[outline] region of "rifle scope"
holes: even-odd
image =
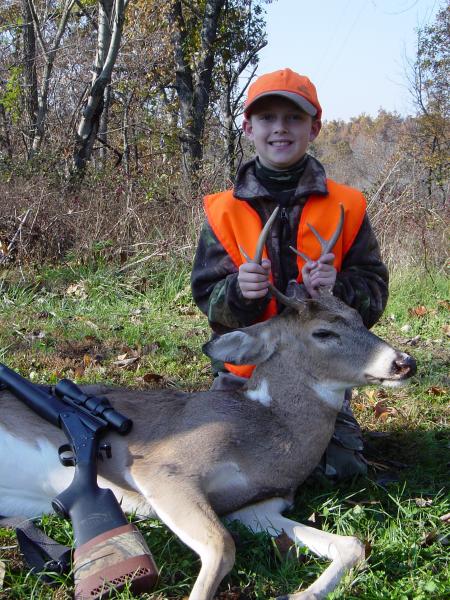
[[[107,421],[110,426],[119,433],[123,435],[127,434],[132,429],[132,420],[126,417],[114,409],[106,397],[99,397],[92,395],[85,394],[75,383],[68,379],[62,379],[56,385],[54,389],[56,395],[61,398],[65,397],[70,399],[77,405],[84,407],[93,414]]]

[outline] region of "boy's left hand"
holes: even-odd
[[[319,287],[333,288],[336,281],[337,272],[333,264],[335,257],[334,253],[328,253],[321,257],[316,261],[310,261],[305,264],[302,271],[303,282],[309,294],[313,298],[317,298],[319,295],[317,291]]]

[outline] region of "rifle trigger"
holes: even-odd
[[[69,444],[64,444],[59,447],[58,451],[59,459],[62,465],[67,467],[76,465],[75,455],[74,455],[72,446]]]
[[[112,453],[111,446],[109,443],[105,443],[100,446],[99,447],[99,456],[102,460],[103,456],[102,452],[104,452],[105,456],[109,459],[112,458]]]

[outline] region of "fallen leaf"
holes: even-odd
[[[438,306],[439,305],[446,309],[450,311],[450,302],[447,300],[439,300],[438,302]]]
[[[159,382],[165,378],[161,375],[156,373],[147,373],[141,378],[147,383]]]
[[[34,331],[30,333],[25,335],[24,337],[30,340],[33,340],[42,339],[46,337],[46,333],[43,331]]]
[[[74,368],[74,378],[77,379],[81,378],[84,375],[85,369],[84,365],[80,365]]]
[[[377,390],[373,389],[367,389],[363,391],[365,392],[365,394],[370,402],[374,403],[376,400],[376,394]]]
[[[85,282],[82,281],[74,284],[72,284],[67,288],[65,293],[70,296],[70,295],[73,296],[77,297],[81,299],[86,299],[87,297],[87,293],[85,287]]]
[[[445,324],[447,325],[444,325],[442,329],[443,329],[443,333],[448,337],[450,337],[450,324]]]
[[[294,543],[292,539],[286,534],[283,529],[282,533],[277,536],[274,540],[275,545],[280,555],[284,560],[287,556]]]
[[[450,522],[450,513],[447,513],[439,517],[441,521],[446,522]]]
[[[412,338],[410,338],[404,341],[405,344],[408,344],[412,346],[416,346],[420,340],[420,335],[417,335]]]
[[[317,513],[318,512],[313,512],[308,518],[307,520],[310,525],[316,528],[321,529],[323,522],[323,516]]]
[[[438,536],[438,533],[435,529],[431,531],[423,534],[423,536],[420,542],[420,546],[425,547],[423,546],[428,546],[432,544],[436,541]]]
[[[139,357],[129,357],[131,358],[126,358],[117,360],[113,362],[114,365],[123,368],[127,368],[131,366],[139,360]]]
[[[426,315],[429,311],[424,305],[420,305],[418,306],[413,308],[408,311],[412,316],[422,317]]]
[[[431,395],[438,396],[442,396],[447,394],[447,390],[444,388],[443,388],[436,386],[432,386],[426,390],[427,393]]]
[[[375,418],[379,419],[380,418],[384,418],[388,416],[389,412],[389,410],[386,404],[382,399],[375,404],[374,409]]]
[[[433,504],[433,500],[432,499],[420,498],[415,498],[415,502],[416,506],[421,507],[427,507],[432,505]]]

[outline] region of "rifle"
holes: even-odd
[[[111,489],[97,487],[97,459],[101,450],[111,458],[111,449],[108,443],[99,446],[100,439],[110,428],[124,436],[131,430],[132,421],[115,410],[106,398],[87,395],[78,386],[68,379],[63,379],[57,383],[52,393],[30,382],[0,362],[0,383],[40,416],[64,431],[69,443],[61,446],[58,451],[62,465],[75,467],[73,480],[69,487],[52,500],[52,506],[56,513],[72,522],[75,547],[73,565],[76,600],[98,600],[108,597],[113,589],[120,590],[128,583],[133,592],[144,592],[152,589],[158,577],[155,563],[143,537],[134,525],[129,524]]]

